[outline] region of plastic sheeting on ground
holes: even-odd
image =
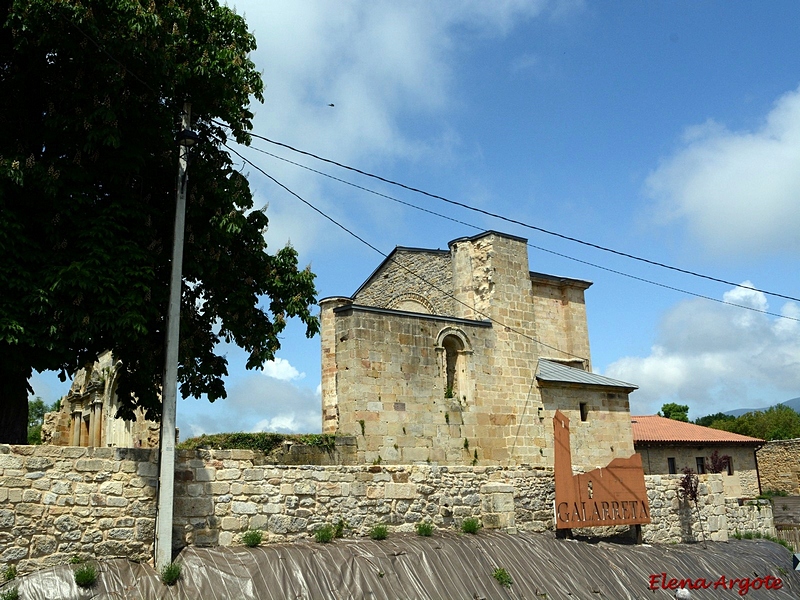
[[[705,579],[710,588],[691,590],[692,600],[747,598],[751,600],[797,600],[800,596],[800,572],[792,571],[791,554],[781,546],[761,539],[702,544],[645,546],[561,540],[546,534],[507,534],[483,531],[476,535],[435,532],[431,538],[396,534],[385,540],[339,539],[327,545],[310,542],[270,545],[252,549],[243,547],[186,548],[177,559],[182,565],[182,579],[173,588],[163,586],[153,568],[120,559],[100,562],[98,582],[88,591],[76,587],[69,564],[30,574],[17,582],[22,600],[136,599],[203,600],[346,600],[427,600],[524,598],[534,600],[654,600],[674,598],[675,590],[649,589],[653,575],[658,588],[671,579]],[[731,590],[717,584],[722,576],[727,584],[733,579],[759,580],[758,589],[749,588],[744,595],[738,581]],[[514,583],[505,589],[492,576],[496,568],[505,568]],[[781,589],[765,589],[763,578],[768,575],[783,581]]]

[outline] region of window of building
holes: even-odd
[[[668,457],[667,462],[668,460],[668,470],[669,474],[675,474],[677,473],[676,466],[676,462],[674,457]]]
[[[442,345],[445,351],[446,382],[445,397],[452,398],[458,396],[458,379],[457,374],[459,370],[463,345],[460,339],[454,335],[448,335],[443,340]]]
[[[579,403],[581,421],[585,423],[588,419],[588,408],[587,403]]]
[[[698,474],[704,474],[706,473],[705,464],[705,457],[696,457],[696,470]]]

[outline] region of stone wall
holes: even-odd
[[[779,490],[791,495],[800,495],[800,438],[796,439],[766,442],[757,454],[762,490]]]
[[[266,464],[262,453],[246,450],[179,451],[176,472],[174,527],[174,545],[236,545],[247,529],[263,529],[269,542],[309,537],[320,525],[344,520],[349,526],[348,535],[366,535],[374,524],[388,524],[393,531],[413,531],[416,523],[425,519],[440,528],[458,527],[465,517],[479,517],[485,526],[510,531],[544,531],[553,529],[554,481],[552,471],[527,467],[403,465],[385,466],[278,466]],[[75,554],[106,557],[125,556],[138,560],[150,560],[153,548],[157,459],[155,450],[32,446],[0,446],[0,561],[17,565],[21,572],[68,561]],[[701,515],[709,539],[724,540],[735,530],[774,534],[770,504],[741,506],[723,497],[721,475],[701,476]],[[678,498],[679,476],[646,476],[653,523],[642,528],[648,542],[677,542],[701,539],[694,509]]]
[[[664,445],[651,446],[637,445],[636,449],[642,456],[644,469],[646,474],[668,474],[668,458],[674,458],[677,474],[681,474],[683,468],[688,467],[697,472],[697,459],[701,458],[706,462],[715,450],[720,456],[727,455],[732,458],[733,476],[723,476],[726,496],[738,498],[743,497],[754,498],[760,494],[758,476],[754,446],[703,446],[684,444],[670,446]]]

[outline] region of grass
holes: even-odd
[[[388,534],[388,529],[386,525],[380,524],[374,526],[370,531],[370,538],[374,540],[383,540],[387,538]]]
[[[764,539],[781,545],[791,552],[794,552],[793,548],[789,542],[767,534],[763,534],[757,531],[755,532],[747,531],[742,533],[736,530],[732,536],[733,537],[739,540],[743,539],[747,540],[758,539]]]
[[[315,532],[315,541],[319,543],[329,543],[334,539],[335,535],[335,528],[328,524],[325,524],[317,529]]]
[[[263,537],[263,532],[260,530],[248,530],[241,535],[241,540],[244,545],[251,548],[259,546],[261,544]]]
[[[79,587],[86,588],[93,586],[96,582],[98,573],[96,567],[88,562],[78,567],[74,572],[74,578],[75,582]]]
[[[432,523],[424,521],[417,523],[416,528],[416,533],[420,536],[427,537],[431,536],[434,528]]]
[[[174,585],[180,578],[181,574],[181,565],[173,562],[163,567],[161,571],[161,580],[165,585],[170,586]]]
[[[84,563],[86,561],[81,556],[76,554],[72,556],[69,560],[69,564],[75,565]]]
[[[4,592],[0,592],[0,600],[19,600],[19,593],[18,588],[14,587],[3,591]]]
[[[3,571],[3,580],[6,582],[16,579],[17,575],[17,570],[15,565],[8,565]]]
[[[507,571],[503,568],[498,568],[494,570],[493,575],[492,575],[502,587],[508,588],[513,584],[513,580]]]

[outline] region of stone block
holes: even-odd
[[[235,480],[241,478],[241,470],[237,469],[220,469],[216,471],[216,478],[218,481],[227,480]]]
[[[174,502],[174,511],[176,515],[185,517],[213,515],[214,511],[214,506],[211,498],[184,498],[176,498]]]
[[[245,514],[250,515],[257,514],[259,508],[258,504],[251,502],[232,502],[231,511],[236,514]]]
[[[384,490],[384,497],[388,499],[413,499],[417,497],[417,485],[410,483],[386,483]]]
[[[196,469],[194,475],[195,481],[211,482],[215,481],[216,477],[216,469],[212,467],[207,467],[209,468]]]

